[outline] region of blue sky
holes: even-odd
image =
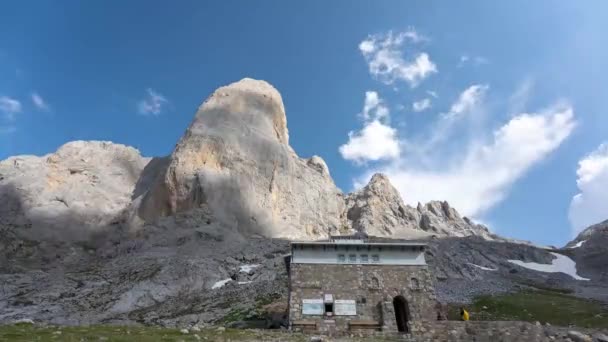
[[[604,103],[608,95],[608,20],[608,3],[601,1],[570,2],[540,1],[487,2],[357,1],[220,1],[5,1],[0,12],[0,160],[15,154],[47,154],[69,140],[108,140],[137,147],[146,156],[167,155],[192,120],[196,107],[216,88],[248,76],[269,81],[282,93],[287,112],[291,144],[300,156],[320,155],[325,159],[338,186],[346,192],[365,182],[372,172],[387,172],[407,202],[447,199],[460,211],[486,223],[500,234],[547,244],[564,244],[580,227],[608,217],[608,198],[600,190],[608,181],[608,121]]]

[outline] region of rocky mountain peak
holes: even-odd
[[[329,230],[337,230],[342,226],[340,214],[343,210],[343,200],[339,191],[329,176],[327,165],[320,157],[300,159],[288,144],[288,132],[284,106],[280,95],[276,89],[266,82],[248,79],[243,80],[218,89],[200,106],[193,121],[169,158],[166,168],[161,171],[149,190],[142,199],[138,214],[146,221],[202,207],[209,207],[219,219],[243,231],[262,233],[266,235],[297,238],[326,236]]]
[[[278,90],[266,81],[245,78],[237,82],[219,88],[200,106],[196,116],[202,119],[214,119],[221,123],[223,115],[231,114],[240,116],[240,123],[248,125],[250,130],[254,130],[259,134],[269,138],[273,137],[283,144],[289,145],[289,138],[285,110],[281,95]],[[185,136],[190,132],[202,127],[196,117]],[[205,122],[203,127],[214,127],[216,122]]]
[[[17,156],[0,162],[0,215],[5,219],[7,224],[18,224],[29,228],[19,229],[18,234],[34,237],[63,240],[86,239],[93,232],[113,222],[130,203],[133,190],[138,179],[148,160],[141,157],[140,153],[134,148],[105,141],[74,141],[63,145],[56,152],[43,156]]]
[[[65,144],[55,152],[44,157],[26,156],[14,157],[0,163],[0,183],[3,198],[12,197],[1,209],[10,217],[33,220],[35,226],[52,235],[65,229],[102,229],[128,222],[130,227],[140,227],[142,223],[154,224],[162,218],[164,223],[179,214],[181,218],[191,214],[192,224],[217,220],[225,227],[241,232],[296,239],[314,239],[333,234],[367,233],[371,235],[409,237],[432,234],[444,236],[489,235],[486,229],[459,215],[447,202],[434,201],[414,208],[404,204],[399,192],[384,174],[374,174],[366,186],[345,197],[335,185],[326,162],[320,157],[300,158],[290,146],[285,109],[280,93],[268,82],[246,78],[215,90],[199,107],[190,125],[169,156],[160,158],[143,158],[135,148],[103,141],[76,141]],[[202,218],[199,213],[207,213],[208,218]]]
[[[386,175],[378,173],[373,175],[368,184],[361,189],[350,194],[346,197],[347,217],[355,231],[364,231],[371,235],[408,237],[409,238],[432,235],[445,236],[460,236],[477,235],[491,239],[491,235],[486,227],[477,224],[466,218],[462,218],[456,210],[445,201],[432,201],[424,205],[420,203],[414,208],[404,203],[398,191],[391,183]]]

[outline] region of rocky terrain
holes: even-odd
[[[496,236],[483,226],[461,215],[446,202],[436,201],[412,207],[405,204],[386,176],[375,174],[365,188],[344,195],[333,183],[328,167],[320,157],[300,158],[290,146],[285,112],[280,93],[267,82],[245,79],[216,90],[199,108],[190,126],[169,156],[147,158],[131,147],[105,142],[70,142],[47,156],[15,156],[0,162],[0,323],[26,318],[57,324],[136,323],[181,326],[214,323],[238,324],[245,319],[259,319],[264,327],[280,324],[286,304],[287,278],[284,256],[289,252],[289,239],[318,239],[333,235],[361,232],[376,236],[426,240],[430,246],[426,256],[436,275],[438,298],[445,302],[464,302],[479,294],[496,293],[533,286],[563,288],[583,297],[608,301],[607,271],[608,222],[589,228],[562,249],[546,249]],[[550,265],[557,257],[553,252],[575,261],[577,276],[590,280],[576,280],[572,275],[535,271],[516,262]]]

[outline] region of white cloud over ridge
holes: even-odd
[[[50,107],[46,102],[38,93],[34,92],[31,95],[31,99],[36,108],[43,111],[49,111]]]
[[[365,100],[363,109],[362,116],[364,120],[368,120],[372,118],[381,119],[387,118],[389,115],[389,110],[381,99],[376,91],[367,91],[365,95]]]
[[[140,114],[145,115],[160,115],[164,106],[169,103],[165,96],[150,88],[147,88],[147,96],[138,103],[138,110]]]
[[[524,83],[511,99],[503,102],[504,116],[488,115],[496,109],[496,104],[485,100],[490,88],[489,84],[473,84],[462,91],[452,104],[436,116],[433,122],[423,121],[423,126],[416,126],[410,136],[391,126],[388,107],[377,92],[368,92],[361,117],[364,121],[363,128],[357,132],[348,132],[348,142],[339,148],[342,157],[359,165],[365,165],[361,175],[353,180],[354,186],[359,187],[366,184],[374,173],[380,172],[386,174],[408,204],[412,205],[433,200],[446,200],[464,215],[477,219],[507,196],[514,183],[558,148],[571,134],[577,125],[573,107],[563,101],[544,109],[530,113],[524,110],[533,83]],[[389,85],[399,81],[407,82],[412,89],[438,70],[426,52],[415,52],[416,44],[426,39],[418,39],[416,34],[394,33],[390,31],[385,34],[371,35],[359,44],[359,49],[368,64],[370,74],[375,79]],[[427,89],[425,96],[412,103],[412,110],[417,112],[429,109],[438,97],[436,92]],[[460,62],[477,65],[489,63],[482,57],[463,56]],[[382,105],[386,113],[380,119],[376,110]],[[405,127],[401,121],[397,127]],[[376,162],[368,165],[367,160]]]
[[[472,217],[480,215],[504,199],[513,184],[531,168],[549,155],[570,135],[576,125],[573,108],[566,104],[558,104],[539,112],[519,114],[494,131],[488,139],[477,139],[466,141],[459,153],[451,156],[438,146],[431,150],[425,150],[424,157],[410,152],[418,148],[423,148],[427,140],[442,141],[432,136],[440,133],[432,130],[427,137],[418,141],[408,141],[404,139],[399,143],[408,148],[402,148],[400,154],[383,165],[367,169],[361,177],[355,180],[355,186],[365,184],[374,173],[379,172],[387,174],[393,184],[400,192],[405,202],[412,205],[433,200],[446,200],[463,214]],[[467,110],[474,110],[474,104],[480,105],[480,102],[466,100],[483,88],[478,87],[476,91],[468,91],[469,95],[461,96],[452,106],[450,112],[463,113]]]
[[[412,110],[415,112],[421,112],[426,110],[430,108],[431,106],[431,101],[429,98],[425,98],[418,101],[413,102],[412,105]]]
[[[378,93],[374,91],[367,91],[365,95],[364,107],[361,116],[364,120],[363,127],[359,132],[351,131],[348,135],[348,142],[339,147],[339,151],[343,158],[354,162],[358,164],[362,164],[369,161],[389,160],[398,157],[400,153],[400,148],[397,136],[397,130],[393,128],[388,124],[390,113],[383,100],[379,98]]]
[[[572,228],[573,236],[579,233],[587,227],[608,219],[608,193],[606,190],[608,187],[608,143],[604,143],[591,153],[580,160],[577,172],[577,186],[580,192],[574,196],[571,201],[569,211],[569,218]]]
[[[0,112],[4,113],[4,118],[9,121],[13,121],[16,114],[22,112],[22,107],[21,102],[13,98],[6,96],[0,96]]]
[[[348,137],[348,142],[340,147],[339,150],[344,159],[353,161],[357,163],[362,163],[368,161],[376,161],[390,159],[398,157],[400,153],[399,143],[397,139],[397,130],[376,120],[374,120],[365,125],[360,132],[349,132]]]
[[[359,49],[368,64],[369,71],[372,76],[378,80],[386,84],[391,84],[398,80],[407,82],[412,88],[417,86],[421,82],[432,74],[437,72],[437,68],[426,52],[418,52],[406,58],[403,51],[406,42],[414,44],[427,40],[412,29],[405,32],[395,33],[389,31],[384,34],[370,35],[359,44]]]
[[[484,96],[489,87],[488,85],[475,84],[469,87],[461,93],[457,101],[453,103],[449,112],[445,115],[448,117],[453,117],[469,111],[476,107],[483,99],[483,95]]]

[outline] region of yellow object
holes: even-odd
[[[469,313],[465,310],[463,308],[462,313],[462,320],[464,321],[468,321],[469,319]]]

